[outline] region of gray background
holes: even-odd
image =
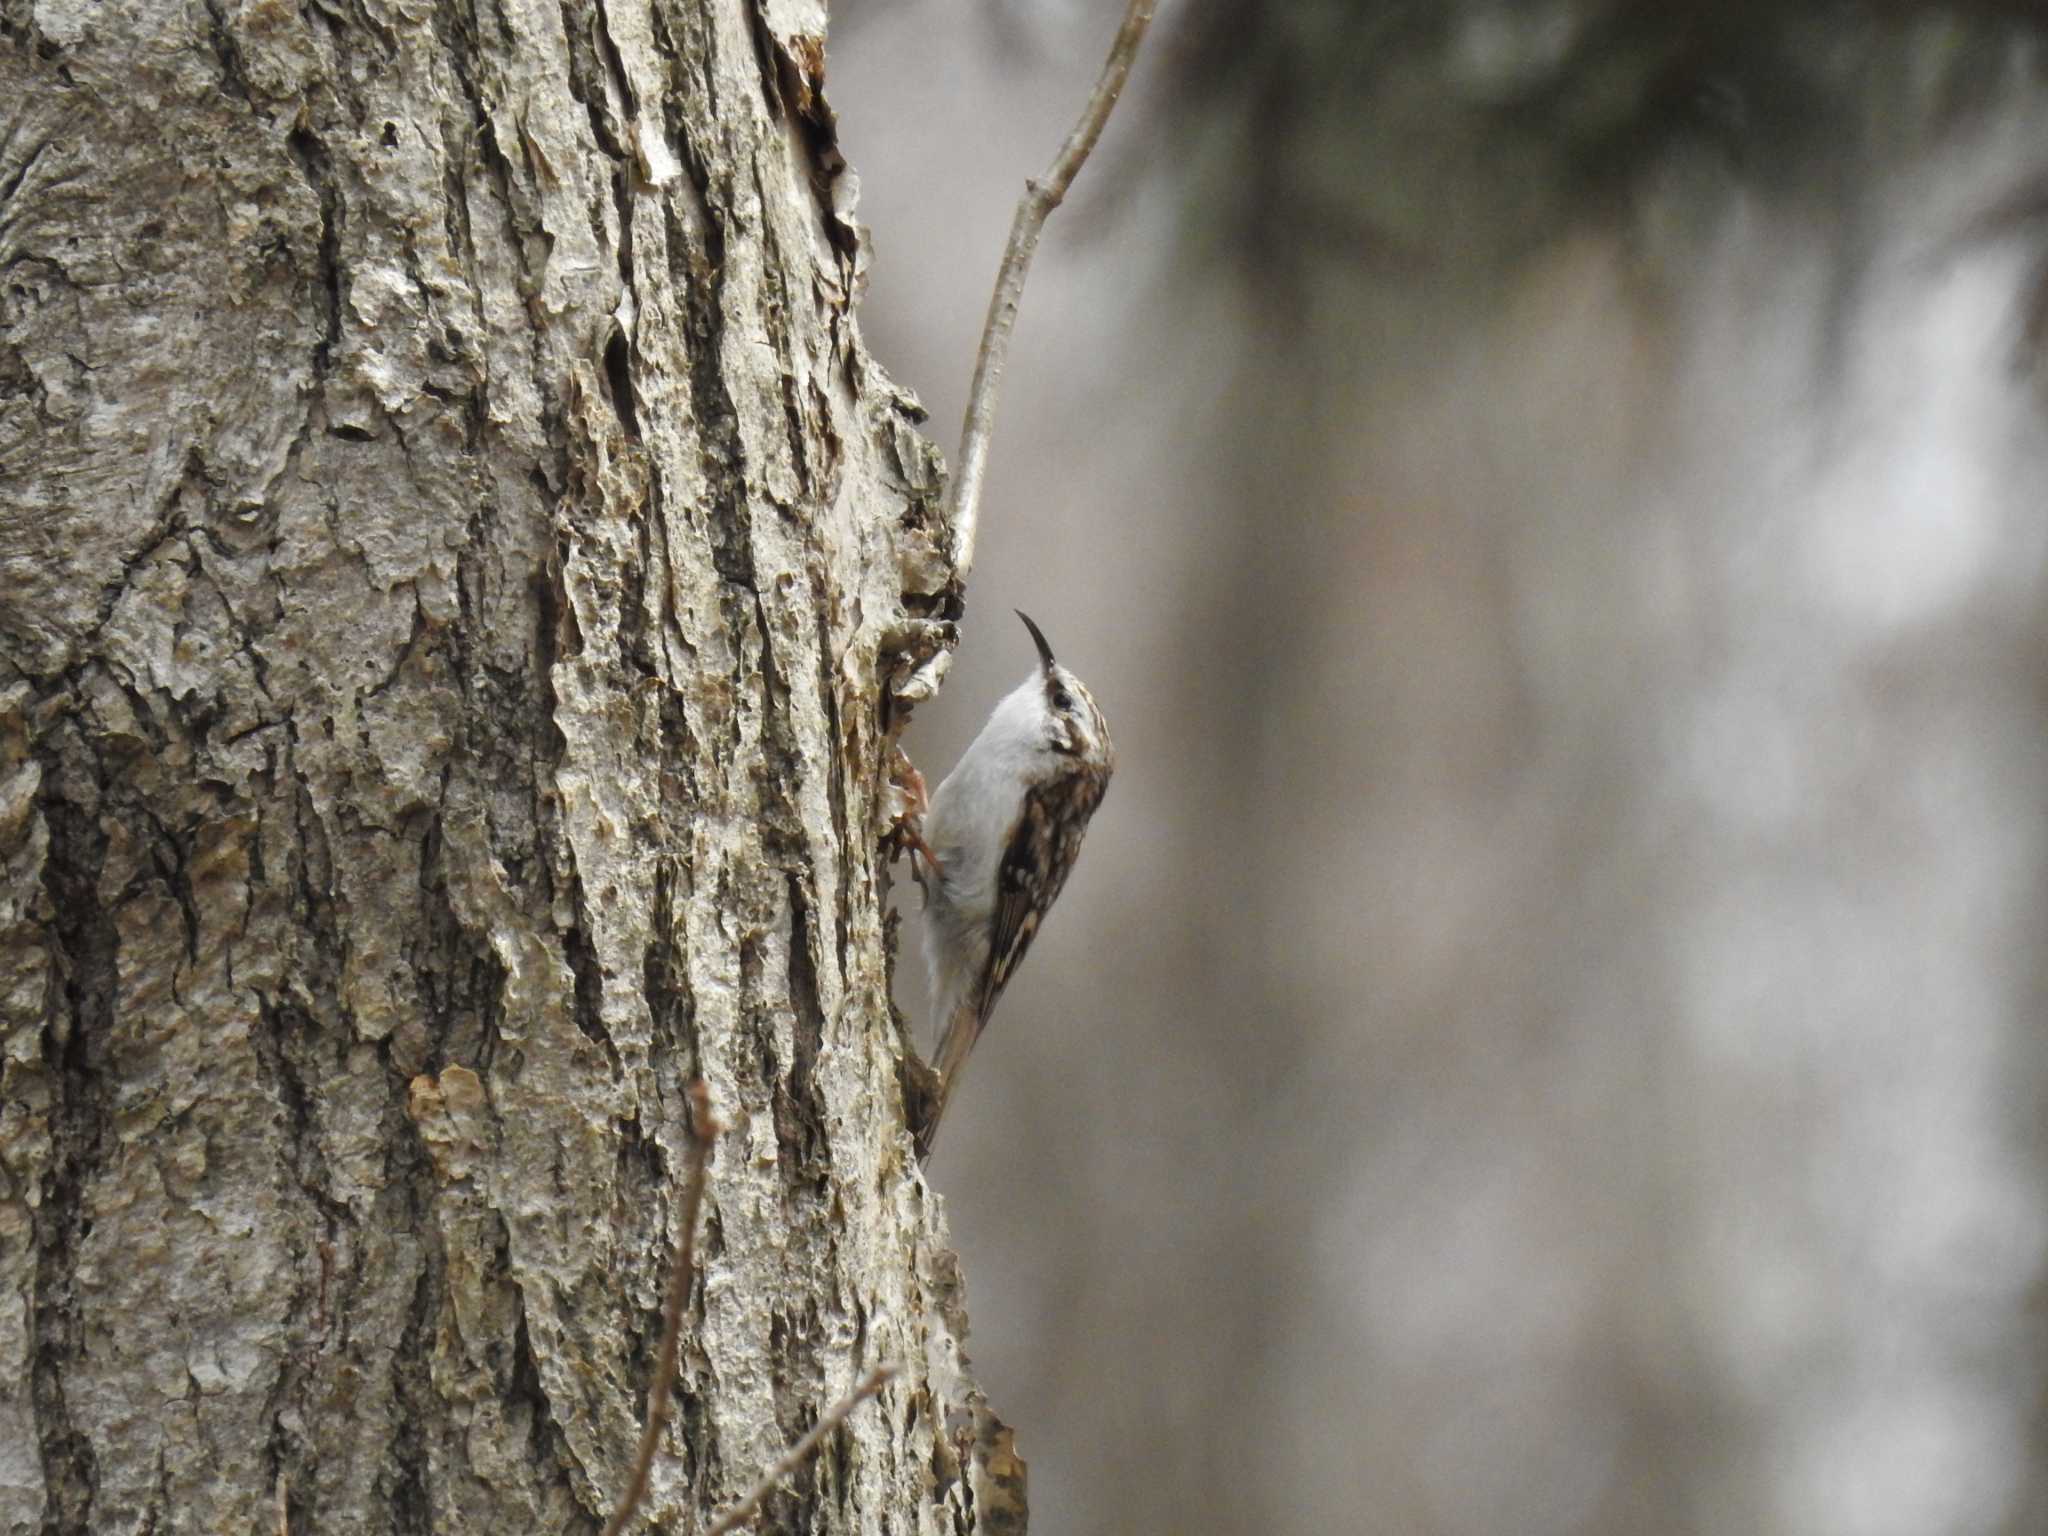
[[[1165,8],[1131,96],[1039,257],[1011,358],[960,662],[908,740],[934,784],[1032,653],[1009,608],[1030,610],[1109,713],[1122,764],[1074,879],[977,1055],[934,1166],[969,1280],[977,1370],[1028,1459],[1039,1531],[1799,1534],[1905,1536],[2044,1530],[2043,789],[2043,390],[2029,344],[2048,205],[2040,40],[1964,8],[1182,3]],[[830,82],[875,252],[863,324],[949,454],[996,257],[1021,178],[1044,167],[1096,71],[1115,5],[867,0],[835,15]],[[922,1021],[922,967],[910,962],[898,998]]]

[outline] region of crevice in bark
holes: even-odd
[[[574,977],[574,1021],[586,1038],[605,1047],[616,1074],[620,1066],[619,1055],[604,1024],[602,1011],[603,991],[602,969],[587,927],[580,923],[567,929],[562,936],[564,954]],[[579,878],[575,893],[579,917],[584,917],[587,895]]]
[[[635,603],[632,621],[632,660],[647,679],[659,681],[658,720],[662,729],[661,760],[665,767],[678,761],[665,730],[669,699],[678,697],[678,678],[672,677],[665,640],[674,630],[673,594],[675,573],[667,540],[668,508],[663,474],[650,462],[646,474],[646,505],[634,531],[638,559],[634,562]],[[670,771],[663,771],[662,796],[664,808],[670,803]]]
[[[245,103],[253,101],[248,78],[239,47],[226,16],[221,0],[204,0],[208,23],[204,29],[208,45],[212,50],[220,67],[222,89],[228,95]]]
[[[284,1156],[296,1186],[319,1211],[329,1240],[352,1224],[352,1215],[347,1206],[332,1195],[333,1182],[323,1150],[316,1092],[309,1084],[308,1066],[299,1057],[317,1048],[321,1035],[317,1022],[300,1008],[258,992],[256,999],[261,1028],[253,1033],[254,1050],[274,1088],[283,1120]]]
[[[674,1441],[681,1466],[682,1478],[701,1498],[705,1489],[716,1484],[720,1467],[716,1443],[716,1432],[705,1395],[691,1388],[692,1376],[686,1368],[673,1388],[671,1400],[671,1422],[675,1427]]]
[[[95,672],[105,676],[129,706],[134,727],[143,734],[152,752],[162,752],[169,743],[161,722],[157,720],[149,699],[119,672],[98,662],[89,662],[78,670],[77,681],[82,684]],[[89,701],[83,711],[95,730],[103,727],[97,708]],[[107,774],[101,772],[102,790],[109,787]]]
[[[421,1234],[424,1259],[393,1361],[395,1412],[378,1480],[391,1513],[391,1529],[400,1536],[428,1536],[435,1528],[431,1470],[435,1459],[427,1453],[428,1427],[435,1419],[439,1408],[429,1365],[443,1283],[444,1260],[426,1189],[430,1178],[424,1166],[408,1152],[414,1230]]]
[[[345,212],[326,147],[308,127],[295,127],[286,140],[288,149],[320,206],[320,227],[317,274],[325,299],[319,340],[314,346],[313,377],[316,388],[325,380],[332,362],[332,354],[341,337],[345,276],[339,253],[342,224]]]
[[[52,425],[49,409],[49,389],[31,367],[20,348],[10,343],[0,343],[0,402],[17,397],[25,397],[30,401],[38,429],[48,432]],[[22,263],[30,262],[35,258],[21,258]]]
[[[852,883],[857,862],[853,855],[856,848],[847,801],[845,774],[834,772],[827,776],[827,790],[835,840],[843,855],[837,862],[837,883],[833,902],[836,959],[840,978],[852,975],[850,921],[853,904]],[[815,614],[819,692],[829,729],[829,739],[843,749],[851,750],[842,719],[830,615],[833,606],[818,580],[814,577],[812,599]]]
[[[91,1057],[111,1027],[117,989],[118,934],[113,918],[101,903],[98,888],[107,850],[107,833],[94,812],[49,793],[40,804],[51,838],[44,878],[54,917],[55,948],[62,974],[62,1004],[46,1040],[46,1059],[54,1065],[60,1097],[50,1117],[51,1154],[40,1202],[33,1211],[38,1261],[34,1285],[31,1398],[46,1496],[44,1536],[81,1536],[88,1530],[96,1482],[95,1458],[89,1440],[73,1425],[65,1393],[65,1373],[83,1357],[82,1319],[76,1307],[75,1283],[79,1245],[92,1229],[84,1194],[101,1156],[108,1112],[105,1092]],[[61,772],[53,757],[45,762],[45,784],[54,783]]]
[[[424,1010],[426,1067],[458,1062],[487,1077],[496,1054],[506,970],[498,956],[457,915],[448,890],[442,815],[435,814],[422,835],[419,863],[421,926],[408,949],[408,959]]]
[[[546,1482],[556,1474],[582,1470],[554,1414],[540,1374],[539,1362],[530,1335],[522,1299],[520,1315],[515,1326],[506,1401],[509,1408],[523,1402],[530,1405],[528,1436],[530,1464],[536,1485]],[[585,1515],[585,1528],[596,1531],[600,1522]],[[501,1247],[500,1263],[509,1264],[509,1254]]]
[[[339,979],[345,940],[334,902],[332,861],[325,828],[297,760],[298,724],[296,718],[287,721],[286,769],[290,775],[294,841],[299,854],[292,888],[297,908],[295,915],[310,940],[300,951],[300,984],[321,1009],[331,1009],[337,1018],[343,1014]]]
[[[637,442],[640,435],[637,405],[632,381],[628,340],[622,330],[615,329],[608,340],[604,355],[604,365],[611,398],[623,431],[629,441]],[[621,262],[629,288],[631,283],[630,257],[622,255]],[[622,195],[621,202],[622,209],[630,206],[630,197]]]
[[[793,1317],[782,1311],[771,1313],[768,1356],[777,1430],[783,1442],[793,1444],[815,1425],[821,1406],[826,1404],[818,1362],[822,1328],[815,1301],[806,1299],[802,1311]],[[793,1472],[783,1487],[764,1500],[762,1510],[776,1512],[767,1523],[770,1528],[793,1531],[814,1529],[819,1521],[818,1462],[814,1459]]]
[[[377,15],[375,8],[359,0],[348,0],[349,16],[376,39],[385,60],[393,59],[400,51],[399,36],[392,26]],[[316,3],[308,8],[322,15],[334,32],[341,34],[343,29],[339,18],[327,13],[321,4]]]
[[[271,1434],[265,1448],[264,1464],[274,1488],[290,1476],[289,1469],[297,1462],[297,1438],[286,1429],[281,1409],[282,1395],[271,1412]],[[293,1528],[292,1516],[295,1505],[299,1510],[302,1522],[305,1500],[294,1497],[287,1482],[282,1503],[280,1536],[284,1536]],[[280,1380],[280,1395],[285,1383],[295,1374],[288,1365]]]
[[[538,869],[547,905],[552,906],[559,895],[566,897],[578,921],[560,935],[562,954],[573,975],[572,1013],[577,1028],[587,1038],[604,1046],[615,1076],[621,1068],[621,1058],[602,1021],[602,972],[588,936],[587,897],[563,818],[559,796],[539,787],[549,784],[568,746],[558,719],[559,699],[554,680],[561,655],[579,656],[584,645],[573,608],[562,585],[570,534],[564,529],[546,573],[536,573],[531,585],[539,610],[536,663],[533,676],[542,726],[535,745],[547,755],[532,764],[535,785],[534,820],[537,848],[556,850],[539,858]]]
[[[641,109],[615,40],[611,34],[609,16],[604,0],[593,0],[593,36],[602,53],[609,76],[617,87],[625,118],[629,123],[638,116]]]
[[[206,583],[227,619],[236,643],[236,655],[248,662],[252,682],[265,701],[273,700],[269,685],[269,663],[260,642],[268,638],[274,625],[275,608],[267,623],[264,617],[248,614],[238,609],[213,568],[206,563],[195,544],[193,548],[192,573]],[[200,530],[207,547],[219,560],[232,561],[234,556],[208,528]],[[246,728],[238,735],[246,735],[250,728]]]
[[[791,772],[763,780],[760,832],[766,855],[785,873],[789,906],[789,995],[792,1006],[792,1056],[786,1080],[775,1079],[778,1138],[798,1155],[806,1176],[822,1180],[821,1153],[830,1146],[822,1107],[812,1075],[822,1044],[824,1004],[818,969],[823,943],[802,871],[810,865],[801,810],[796,802],[803,754],[790,722],[791,691],[763,602],[757,597],[754,618],[761,634],[761,685],[764,696],[762,736],[774,758],[792,765]]]
[[[185,956],[188,963],[198,960],[200,920],[187,869],[188,850],[183,840],[167,827],[146,803],[136,807],[154,834],[151,850],[151,861],[158,878],[178,908],[185,933]],[[186,740],[203,742],[203,728],[197,732],[183,732]],[[173,986],[175,996],[176,979],[174,975]]]
[[[587,28],[578,27],[570,5],[564,0],[561,14],[568,45],[570,95],[584,107],[596,148],[610,160],[610,189],[619,223],[617,255],[626,292],[632,291],[631,193],[628,180],[633,156],[625,138],[633,111],[632,95],[617,49],[611,38],[601,4],[592,5]],[[617,91],[620,117],[615,120],[607,84]],[[592,227],[602,230],[604,222],[597,209],[591,209]]]
[[[627,450],[635,455],[643,475],[649,503],[633,521],[633,537],[641,558],[622,560],[619,575],[621,594],[617,612],[617,643],[621,660],[635,672],[635,688],[665,681],[656,630],[666,603],[665,589],[655,591],[650,602],[649,583],[656,579],[656,570],[649,556],[652,526],[656,519],[654,488],[659,484],[659,475],[648,466],[636,446]],[[609,362],[614,351],[624,354],[623,341],[615,335],[606,355]],[[636,711],[642,731],[646,730],[647,712],[643,702]],[[631,384],[625,381],[626,398],[630,398]],[[644,700],[643,694],[636,696],[636,702]]]
[[[570,45],[569,91],[585,108],[596,145],[612,161],[609,179],[617,225],[617,259],[623,293],[634,295],[633,208],[633,154],[624,137],[638,109],[601,0],[592,7],[587,37],[576,26],[567,3],[563,5],[563,21]],[[607,385],[615,412],[629,441],[639,439],[638,411],[631,371],[631,338],[615,327],[606,344],[603,359]],[[622,120],[614,122],[606,84],[616,91]],[[593,223],[602,228],[602,220],[593,216]]]
[[[702,214],[701,248],[671,200],[667,206],[665,226],[673,291],[683,304],[691,416],[698,429],[699,467],[706,481],[705,514],[714,567],[721,578],[751,591],[756,587],[753,559],[744,524],[746,458],[735,409],[726,381],[723,353],[726,267],[724,212],[732,203],[727,189],[716,188],[708,162],[683,122],[671,123],[671,141],[679,147],[678,157]],[[691,83],[715,103],[715,75],[706,58],[709,40],[693,35],[684,40],[668,40],[680,67],[694,63],[698,69]]]
[[[776,60],[778,50],[770,33],[763,5],[754,0],[746,0],[741,8],[745,16],[757,74],[766,104],[771,112],[778,117],[788,117],[788,109],[782,98],[779,71]]]
[[[29,145],[10,144],[4,147],[18,160],[17,168],[0,183],[0,209],[14,199],[46,151],[51,148],[51,139],[39,137]],[[9,262],[10,269],[20,262],[37,258],[17,257]]]
[[[148,529],[132,550],[122,557],[120,572],[102,585],[94,621],[84,637],[89,642],[97,641],[121,599],[128,591],[138,571],[161,552],[164,546],[187,532],[182,495],[174,492],[162,517]],[[188,478],[194,467],[196,451],[188,457]],[[116,674],[109,672],[125,689],[128,685]]]
[[[653,1219],[668,1182],[668,1163],[660,1143],[646,1133],[646,1121],[639,1112],[615,1122],[618,1144],[615,1165],[617,1176],[613,1203],[619,1231],[630,1232],[645,1228]],[[633,1331],[630,1342],[634,1355],[629,1361],[644,1400],[646,1368],[660,1333],[661,1320],[658,1306],[641,1314],[641,1323],[653,1327],[651,1333],[644,1327]],[[657,1273],[651,1282],[652,1294],[659,1294],[662,1277]]]
[[[411,629],[383,675],[366,687],[357,689],[357,704],[376,699],[388,691],[405,676],[407,669],[434,631],[419,603],[417,585],[410,590],[414,601]]]
[[[807,1176],[823,1181],[831,1141],[825,1127],[825,1110],[813,1077],[823,1040],[824,1010],[814,947],[820,942],[815,919],[801,875],[793,870],[787,876],[791,921],[789,943],[793,1049],[785,1094],[778,1095],[777,1110],[787,1108],[787,1114],[778,1114],[778,1137],[785,1147],[795,1148]]]
[[[804,503],[814,500],[816,490],[808,449],[808,437],[797,382],[800,371],[794,352],[789,323],[789,296],[786,281],[787,261],[771,221],[764,221],[760,234],[765,253],[765,270],[773,284],[774,301],[766,307],[762,318],[778,359],[779,391],[784,415],[784,435]],[[765,205],[770,195],[757,165],[753,168],[756,193]],[[785,515],[797,516],[795,508],[783,507]]]
[[[591,32],[606,78],[617,92],[623,118],[615,133],[607,112],[600,109],[609,103],[597,81],[592,81],[586,105],[597,142],[613,160],[610,181],[618,227],[617,256],[622,289],[637,310],[634,267],[634,154],[619,134],[629,132],[638,107],[624,64],[610,30],[602,0],[593,5]],[[632,338],[622,329],[615,329],[604,348],[604,366],[613,406],[628,441],[638,442],[640,434],[637,399],[632,377]]]
[[[313,1253],[295,1242],[291,1258],[302,1273],[313,1270],[294,1291],[282,1330],[289,1345],[264,1411],[270,1428],[265,1461],[274,1487],[281,1478],[288,1483],[318,1464],[318,1443],[309,1447],[297,1427],[317,1417],[317,1408],[309,1412],[305,1396],[319,1353],[326,1348],[331,1305],[336,1303],[333,1266],[336,1237],[353,1230],[352,1212],[335,1196],[321,1141],[318,1106],[296,1054],[318,1038],[315,1022],[302,1010],[257,993],[259,1025],[251,1037],[266,1078],[273,1086],[283,1122],[283,1154],[295,1185],[319,1215]],[[287,1507],[305,1511],[311,1500],[302,1490],[290,1489]],[[342,1288],[342,1299],[355,1292],[352,1285]]]
[[[606,67],[597,57],[603,23],[593,4],[587,29],[578,25],[578,13],[569,0],[561,0],[558,7],[567,48],[568,72],[566,83],[570,94],[585,110],[596,147],[616,163],[627,153],[605,110],[607,105],[600,73]],[[593,208],[592,225],[601,227],[601,219]]]
[[[459,89],[445,98],[466,107],[466,121],[459,122],[461,132],[446,131],[456,125],[456,113],[444,114],[444,131],[451,148],[443,166],[444,218],[451,251],[461,254],[463,273],[474,302],[480,303],[483,290],[469,200],[467,168],[473,158],[480,163],[495,154],[495,145],[486,145],[490,124],[476,78],[476,38],[473,14],[465,15],[458,6],[440,5],[433,8],[431,25]],[[484,330],[481,315],[476,316],[480,333]]]
[[[682,980],[687,974],[687,956],[682,953],[674,919],[676,875],[672,864],[664,859],[656,869],[652,909],[654,932],[643,953],[643,992],[650,1019],[649,1055],[659,1073],[662,1064],[669,1063],[673,1071],[662,1074],[665,1086],[680,1095],[682,1085],[702,1074],[692,998]]]

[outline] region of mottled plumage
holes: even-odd
[[[933,1064],[938,1082],[936,1105],[918,1134],[919,1156],[927,1156],[959,1072],[1070,874],[1090,819],[1107,789],[1115,753],[1101,712],[1081,681],[1058,663],[1033,621],[1021,614],[1040,652],[1041,668],[1001,702],[960,762],[932,796],[922,835],[937,863],[930,889],[925,942],[935,1010],[944,1030]]]

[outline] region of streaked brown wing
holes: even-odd
[[[1034,939],[1044,917],[1066,882],[1088,822],[1106,792],[1107,774],[1074,773],[1027,792],[1019,819],[1013,828],[997,876],[997,894],[988,961],[975,995],[978,1019],[984,1024]]]

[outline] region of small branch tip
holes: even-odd
[[[699,1143],[709,1145],[725,1127],[713,1117],[708,1086],[701,1078],[689,1083],[686,1092],[691,1104],[691,1133]]]
[[[672,1255],[663,1308],[663,1329],[656,1366],[649,1386],[646,1418],[628,1483],[604,1529],[603,1536],[620,1536],[646,1493],[653,1461],[667,1421],[677,1367],[681,1324],[694,1273],[694,1242],[710,1153],[719,1126],[712,1113],[708,1086],[698,1079],[686,1089],[691,1105],[691,1142],[686,1159],[679,1230]]]
[[[1156,0],[1130,0],[1090,98],[1045,176],[1028,179],[1016,210],[997,276],[978,352],[963,422],[960,452],[948,494],[955,579],[963,583],[972,568],[982,491],[1001,375],[1029,266],[1048,215],[1060,205],[1095,144],[1121,94],[1154,11]]]
[[[897,1373],[897,1367],[886,1365],[874,1369],[823,1415],[815,1426],[790,1449],[755,1485],[744,1498],[709,1527],[703,1536],[728,1536],[750,1520],[760,1504],[782,1479],[797,1470],[817,1452],[827,1438],[865,1401],[879,1392]]]

